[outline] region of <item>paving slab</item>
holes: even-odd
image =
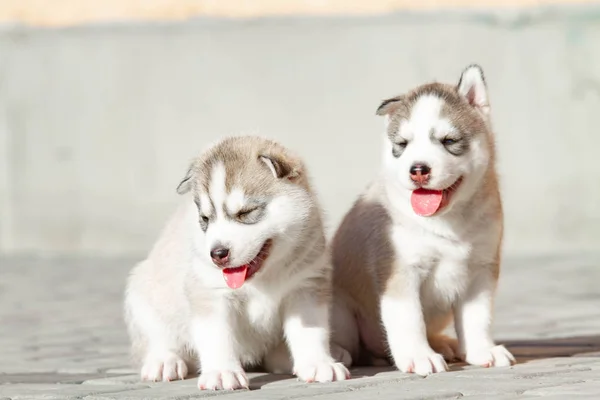
[[[122,317],[122,301],[125,277],[135,259],[35,258],[0,258],[0,399],[76,399],[99,400],[126,399],[185,399],[217,397],[229,400],[338,399],[449,399],[456,398],[473,400],[546,399],[599,399],[600,395],[600,292],[597,287],[600,278],[600,254],[554,257],[506,258],[496,301],[495,336],[515,354],[519,363],[512,367],[486,369],[458,363],[452,364],[450,371],[425,378],[399,372],[391,368],[358,368],[352,370],[353,380],[328,384],[306,384],[290,376],[250,373],[250,390],[233,392],[202,392],[196,388],[196,378],[167,383],[140,382],[138,371],[130,365],[128,341]]]
[[[0,386],[0,396],[15,400],[25,399],[29,400],[48,399],[79,399],[86,396],[101,394],[116,393],[123,393],[143,387],[143,385],[127,386],[88,386],[67,384],[65,385],[54,385],[30,383],[28,384],[9,384]]]

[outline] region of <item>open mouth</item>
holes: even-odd
[[[437,213],[449,204],[452,195],[456,192],[462,181],[462,177],[461,177],[447,188],[442,190],[436,190],[421,188],[419,188],[413,191],[411,197],[411,204],[416,214],[427,217],[432,216]]]
[[[263,245],[258,253],[249,263],[236,267],[224,268],[222,271],[224,279],[229,288],[236,289],[242,287],[245,282],[252,277],[255,273],[259,271],[269,254],[272,243],[272,239],[268,239]]]

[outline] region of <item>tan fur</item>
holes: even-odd
[[[195,190],[208,190],[211,167],[220,162],[228,166],[225,184],[227,191],[240,182],[245,183],[248,194],[272,195],[278,188],[269,172],[258,158],[264,156],[276,160],[281,166],[282,177],[294,182],[306,190],[311,192],[311,187],[308,177],[305,173],[305,166],[299,157],[277,142],[254,136],[227,137],[217,145],[209,149],[203,154],[192,162],[187,175],[196,177],[192,183]]]

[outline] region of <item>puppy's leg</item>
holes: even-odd
[[[441,354],[447,362],[458,361],[460,360],[460,356],[458,340],[448,336],[443,333],[447,326],[449,325],[453,318],[452,312],[449,312],[445,315],[437,315],[426,320],[426,326],[428,341],[432,349],[437,353]]]
[[[460,359],[460,354],[459,347],[457,339],[448,336],[441,333],[429,335],[428,340],[431,347],[435,352],[441,354],[447,362],[456,361]]]
[[[230,390],[248,388],[248,380],[235,350],[235,333],[229,323],[228,308],[223,305],[203,315],[196,315],[193,320],[191,329],[192,339],[200,359],[201,373],[198,379],[198,387],[202,390]]]
[[[404,372],[411,372],[425,376],[432,373],[446,371],[447,366],[442,355],[435,352],[428,343],[426,330],[420,297],[420,281],[418,276],[408,273],[401,276],[393,276],[388,283],[381,299],[381,317],[387,334],[387,338],[391,353],[397,368]]]
[[[330,353],[329,334],[329,307],[323,296],[305,289],[302,293],[297,293],[289,297],[284,306],[284,330],[288,345],[292,356],[295,374],[301,379],[308,382],[326,382],[349,379],[350,373],[342,363],[335,362]]]
[[[330,344],[332,357],[338,362],[340,362],[348,368],[352,365],[353,359],[358,358],[360,347],[360,340],[356,318],[353,314],[349,307],[339,295],[334,294],[334,298],[331,313],[331,337]]]
[[[263,361],[263,365],[266,371],[271,373],[278,374],[293,374],[293,366],[290,353],[284,341],[283,341],[269,352],[268,352]]]
[[[129,294],[126,299],[127,322],[134,352],[142,353],[143,359],[143,365],[141,369],[141,379],[149,381],[167,381],[183,379],[188,375],[188,367],[181,356],[183,345],[177,342],[178,333],[165,321],[161,320],[146,302],[135,295]]]
[[[493,299],[497,278],[493,271],[496,267],[489,269],[482,269],[470,284],[465,294],[457,303],[454,308],[455,326],[461,354],[465,354],[465,361],[470,364],[488,367],[495,366],[509,366],[516,362],[513,356],[503,345],[495,345],[491,334],[493,307]]]

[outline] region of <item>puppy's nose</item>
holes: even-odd
[[[411,180],[421,185],[425,184],[429,180],[430,176],[431,168],[427,164],[421,163],[416,163],[411,166],[409,171]]]
[[[217,247],[213,249],[212,249],[210,253],[212,259],[215,264],[220,265],[224,264],[228,261],[229,255],[229,249],[228,249],[224,247]]]

